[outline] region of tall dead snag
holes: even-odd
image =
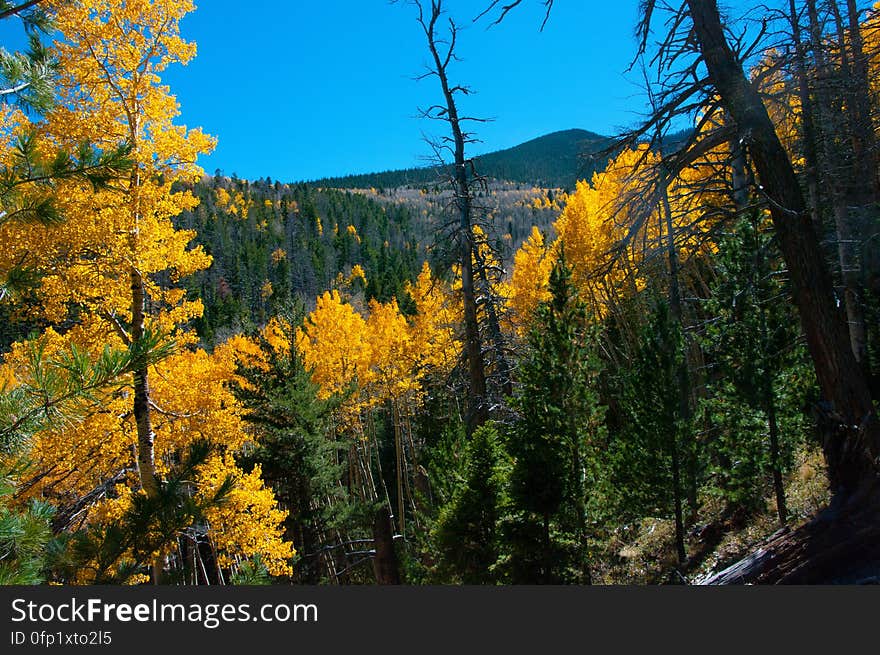
[[[487,388],[483,346],[479,329],[474,264],[475,239],[473,217],[474,201],[469,172],[470,163],[465,154],[466,145],[474,142],[473,135],[462,127],[466,122],[480,119],[460,116],[456,102],[456,96],[470,93],[468,87],[450,84],[448,73],[449,67],[456,59],[455,50],[459,29],[453,19],[448,19],[448,35],[440,32],[439,25],[443,12],[442,0],[431,0],[430,5],[420,0],[411,0],[418,12],[418,21],[424,31],[433,62],[420,79],[436,77],[441,86],[444,102],[421,111],[424,117],[447,122],[451,131],[435,149],[442,160],[442,150],[452,151],[453,161],[451,180],[457,217],[457,224],[454,233],[460,266],[464,316],[464,337],[469,383],[469,401],[467,421],[469,435],[488,419]]]

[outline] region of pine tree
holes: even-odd
[[[493,568],[499,556],[500,550],[498,526],[502,509],[505,474],[503,467],[503,455],[497,428],[490,422],[475,431],[465,449],[462,475],[451,500],[440,509],[434,532],[434,542],[437,549],[438,567],[442,579],[467,584],[491,584],[498,578]]]
[[[246,408],[245,418],[257,431],[256,447],[241,458],[244,468],[250,471],[255,465],[261,468],[263,479],[273,488],[280,503],[289,513],[285,523],[285,534],[302,554],[295,564],[293,577],[296,582],[314,585],[322,580],[322,572],[325,568],[321,548],[324,534],[343,525],[352,508],[347,493],[339,483],[345,468],[335,455],[346,446],[333,438],[329,423],[332,412],[339,406],[339,397],[319,398],[319,385],[312,381],[310,372],[305,368],[301,354],[295,348],[276,350],[263,335],[260,339],[262,350],[268,357],[264,366],[244,367],[241,371],[243,383],[236,386],[236,395]]]
[[[600,407],[595,383],[600,367],[595,352],[595,332],[588,322],[588,314],[571,282],[571,272],[565,260],[563,249],[551,273],[550,282],[551,299],[539,305],[534,323],[528,333],[528,351],[519,367],[519,389],[512,403],[518,416],[508,439],[507,449],[513,460],[510,483],[510,503],[513,516],[507,527],[518,546],[514,547],[507,565],[513,582],[552,583],[569,582],[590,583],[586,505],[593,473],[593,448],[602,435],[604,409]]]
[[[683,353],[683,340],[678,324],[671,318],[665,301],[659,299],[648,310],[648,318],[638,335],[636,349],[627,365],[616,372],[610,383],[617,405],[614,421],[616,428],[609,436],[608,448],[605,454],[608,502],[613,509],[610,513],[618,521],[634,520],[647,516],[673,519],[675,523],[675,546],[678,562],[683,563],[686,559],[682,508],[683,498],[682,463],[684,459],[679,398],[676,392]]]
[[[808,371],[805,352],[792,308],[786,301],[787,291],[779,258],[775,256],[771,230],[760,222],[760,214],[754,214],[739,221],[734,230],[719,241],[719,251],[715,259],[717,275],[707,310],[717,318],[708,325],[704,346],[717,367],[711,386],[711,398],[703,405],[719,435],[710,443],[719,491],[734,509],[748,511],[761,508],[766,480],[772,479],[778,517],[781,525],[788,521],[783,476],[790,467],[793,447],[804,438],[806,419],[802,409],[807,403],[813,377]]]

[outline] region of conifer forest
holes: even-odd
[[[25,45],[0,49],[0,585],[456,585],[863,584],[880,580],[880,3],[851,0],[778,0],[729,7],[715,0],[641,1],[636,24],[625,26],[647,107],[624,131],[604,135],[570,127],[488,155],[478,148],[484,118],[469,114],[470,88],[458,65],[468,54],[460,33],[501,35],[531,5],[537,33],[571,0],[480,0],[464,15],[442,0],[398,0],[382,10],[403,13],[423,49],[412,54],[413,84],[434,103],[416,110],[436,137],[411,148],[433,158],[431,165],[313,180],[244,179],[199,165],[223,137],[193,125],[165,75],[198,56],[183,19],[202,10],[190,0],[0,0],[0,23]]]

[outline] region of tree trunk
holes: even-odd
[[[440,81],[445,103],[445,119],[450,125],[454,150],[454,173],[452,183],[459,218],[458,223],[459,255],[461,270],[465,336],[465,348],[468,366],[470,403],[468,410],[467,425],[469,434],[488,420],[487,393],[483,355],[478,323],[474,280],[473,255],[475,246],[472,219],[472,197],[469,185],[465,152],[466,138],[461,126],[461,122],[454,96],[455,91],[450,86],[447,74],[447,66],[453,60],[456,31],[454,25],[448,56],[444,58],[439,51],[435,28],[442,11],[440,2],[432,2],[431,19],[426,25],[422,18],[421,23],[425,30],[435,67],[433,71]]]
[[[586,494],[585,483],[581,461],[581,455],[577,431],[569,429],[569,438],[573,441],[572,478],[575,482],[574,497],[576,520],[576,547],[580,553],[578,560],[581,566],[581,584],[588,585],[593,584],[590,570],[589,559],[586,555],[587,549],[586,520]]]
[[[672,471],[672,482],[673,504],[675,528],[675,536],[677,560],[680,566],[684,566],[687,560],[687,555],[685,545],[682,496],[681,487],[681,464],[676,432],[674,428],[670,431],[670,438],[669,442]]]
[[[848,497],[864,487],[876,485],[877,477],[876,459],[880,454],[880,436],[868,382],[858,365],[850,345],[848,330],[837,309],[831,280],[793,168],[760,97],[747,78],[740,63],[726,40],[715,0],[687,0],[695,32],[711,81],[749,150],[764,192],[768,198],[771,214],[781,250],[789,271],[792,290],[822,393],[827,403],[824,413],[829,424],[823,436],[823,445],[832,487],[836,496]]]
[[[503,395],[508,397],[513,395],[512,375],[506,352],[506,340],[502,332],[495,299],[492,292],[492,285],[487,270],[487,264],[479,252],[479,245],[473,251],[478,264],[479,278],[484,290],[486,314],[490,340],[495,351],[498,385]]]
[[[781,467],[776,401],[769,375],[765,385],[765,406],[768,422],[771,468],[779,522],[783,527],[787,522],[787,507]]]
[[[394,546],[390,514],[387,507],[383,506],[375,512],[373,533],[375,548],[375,554],[373,564],[377,585],[401,585],[398,560]]]
[[[670,455],[672,459],[676,544],[676,548],[679,564],[684,565],[687,559],[684,536],[684,525],[682,501],[681,464],[681,450],[679,446],[679,433],[689,429],[691,420],[690,398],[691,394],[690,379],[687,362],[687,349],[683,342],[681,360],[676,366],[678,401],[678,425],[669,426],[672,430]],[[684,339],[683,311],[680,288],[678,251],[675,243],[674,224],[668,196],[668,181],[664,172],[661,197],[666,240],[666,246],[669,271],[669,291],[670,313],[676,329]],[[691,514],[696,516],[696,499],[691,500]],[[693,474],[694,463],[689,462],[688,471]],[[682,440],[692,438],[691,434],[681,434]],[[689,454],[694,448],[688,448]]]
[[[813,101],[810,92],[806,69],[806,52],[801,36],[801,30],[795,0],[789,0],[789,15],[795,52],[795,68],[797,88],[801,111],[801,126],[802,145],[805,163],[805,170],[811,215],[817,233],[821,234],[822,226],[820,193],[819,188],[817,137],[814,116]]]

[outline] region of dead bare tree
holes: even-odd
[[[420,111],[423,118],[445,122],[451,133],[431,143],[439,170],[448,172],[448,182],[453,191],[452,206],[456,219],[451,222],[450,239],[457,253],[456,261],[460,267],[461,290],[463,302],[465,355],[469,380],[467,420],[468,432],[471,433],[488,419],[490,410],[488,362],[493,362],[492,376],[497,382],[494,386],[509,394],[511,375],[501,323],[499,303],[493,292],[495,271],[480,247],[489,243],[477,244],[475,229],[482,209],[475,196],[478,189],[486,190],[488,181],[477,173],[474,162],[466,153],[467,146],[477,142],[473,132],[465,127],[470,123],[486,122],[486,119],[460,115],[457,99],[472,92],[468,86],[450,82],[450,66],[457,61],[456,49],[460,28],[452,18],[442,21],[445,14],[442,0],[408,0],[416,9],[418,22],[426,38],[432,61],[419,79],[435,78],[439,82],[443,96],[443,101]],[[445,164],[448,154],[452,157],[451,167]],[[481,323],[486,325],[484,337]]]

